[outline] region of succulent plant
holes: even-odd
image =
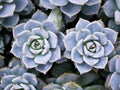
[[[75,28],[69,29],[67,34],[64,38],[64,43],[66,50],[64,56],[69,59],[70,59],[74,62],[75,66],[81,74],[86,73],[93,69],[93,68],[98,69],[104,69],[108,61],[108,57],[111,52],[113,51],[114,47],[113,43],[114,44],[115,44],[117,36],[117,32],[109,28],[105,28],[101,22],[100,21],[96,21],[90,22],[86,20],[82,19],[80,19],[76,25]]]
[[[4,59],[5,57],[1,55],[0,56],[0,67],[1,69],[4,65]]]
[[[111,72],[108,76],[107,80],[106,81],[106,87],[107,87],[111,90],[119,90],[120,88],[120,78],[119,80],[120,76],[120,67],[119,69],[120,62],[120,55],[115,55],[114,57],[110,59],[109,64],[108,62],[110,72]]]
[[[33,7],[32,7],[32,5],[28,5],[32,2],[29,0],[0,0],[0,27],[4,26],[4,27],[8,28],[13,26],[17,24],[19,20],[19,13],[23,11],[23,10],[27,12],[32,11],[30,10],[32,9],[33,11]],[[30,8],[31,6],[32,8],[31,9],[29,9],[28,10],[28,6]]]
[[[120,28],[119,24],[120,26],[120,4],[119,6],[120,1],[118,0],[107,0],[103,6],[103,10],[106,16],[108,16],[110,19],[111,17],[111,19],[108,24],[109,27],[114,29],[119,32],[120,32],[119,30]]]
[[[60,7],[61,12],[65,14],[66,15],[71,18],[72,17],[77,14],[81,11],[83,11],[81,12],[87,15],[90,15],[97,14],[99,10],[101,2],[101,0],[59,0],[61,1],[55,0],[40,0],[40,5],[38,6],[43,7],[47,9],[53,9],[57,7]]]
[[[46,74],[48,70],[52,67],[53,62],[58,61],[60,58],[61,60],[61,49],[59,48],[62,48],[62,39],[64,35],[59,31],[58,32],[57,24],[49,20],[47,20],[47,15],[44,13],[40,11],[37,11],[37,12],[33,14],[32,18],[25,23],[22,23],[16,26],[13,30],[13,34],[15,41],[14,41],[12,46],[11,53],[12,53],[17,57],[22,59],[22,61],[26,67],[27,68],[36,68],[36,70],[37,70],[45,74]]]
[[[35,77],[37,76],[31,73],[26,72],[26,70],[21,66],[16,66],[12,68],[8,68],[4,69],[6,68],[1,69],[0,68],[1,75],[2,73],[3,75],[1,78],[1,85],[0,83],[1,90],[41,90],[43,84],[42,80],[39,79],[39,81],[37,77]],[[3,72],[1,72],[1,71],[5,71]]]

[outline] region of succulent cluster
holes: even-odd
[[[0,90],[120,90],[120,73],[119,66],[120,60],[120,34],[119,36],[120,28],[120,0],[0,0]]]

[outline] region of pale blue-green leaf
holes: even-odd
[[[63,6],[67,4],[68,2],[68,0],[49,0],[51,4],[58,6]]]
[[[117,6],[120,11],[120,6],[119,3],[120,5],[120,0],[115,0]]]
[[[34,58],[30,58],[23,56],[22,59],[23,64],[24,64],[27,69],[29,68],[33,68],[38,66],[38,64],[34,62]]]
[[[22,54],[25,56],[30,58],[34,58],[33,52],[32,54],[30,50],[30,46],[28,46],[26,42],[23,44],[22,50]]]
[[[94,52],[93,58],[99,58],[105,56],[104,53],[105,55],[105,48],[102,46],[101,46],[99,51],[95,53]]]
[[[116,66],[115,64],[116,70],[119,74],[120,72],[120,56],[119,54],[116,58]]]
[[[88,65],[85,63],[79,64],[75,63],[75,67],[77,68],[81,75],[82,74],[86,73],[90,71],[91,71],[92,67]]]
[[[32,15],[32,19],[35,20],[42,22],[41,23],[47,19],[47,15],[43,12],[39,10],[38,10]]]
[[[50,31],[54,33],[57,33],[58,31],[56,24],[54,22],[48,21],[47,20],[43,22],[43,29],[47,31]]]
[[[82,41],[86,42],[89,41],[93,40],[91,41],[96,41],[100,39],[96,36],[94,35],[89,35]]]
[[[10,52],[15,56],[18,58],[22,58],[22,47],[17,46],[15,41],[14,43],[13,41],[13,44]]]
[[[52,55],[51,56],[49,60],[49,62],[53,63],[54,62],[60,59],[61,58],[61,54],[60,47],[58,45],[56,48],[51,50]]]
[[[23,83],[28,84],[28,81],[20,76],[13,78],[12,81],[13,83],[17,83],[18,84]]]
[[[36,89],[33,85],[29,85],[30,90],[36,90]]]
[[[76,31],[78,31],[82,29],[86,28],[86,27],[90,22],[84,19],[80,18],[75,27],[76,29]]]
[[[18,90],[23,88],[19,85],[17,84],[13,85],[12,86],[9,90],[13,89]],[[6,89],[5,88],[5,90],[6,90]]]
[[[114,16],[115,21],[117,25],[120,25],[120,11],[116,10]],[[119,0],[119,1],[120,1],[120,0]]]
[[[40,36],[42,38],[48,38],[49,37],[48,32],[42,29],[38,28],[34,28],[33,30],[32,28],[32,32],[36,35]]]
[[[77,49],[80,54],[80,55],[84,55],[83,46],[83,39],[82,39],[79,41],[78,42],[76,46]]]
[[[73,4],[71,3],[66,4],[68,5],[63,6],[60,8],[62,12],[66,15],[71,18],[72,17],[77,14],[81,11],[81,7],[83,6]]]
[[[80,30],[79,30],[76,36],[76,40],[78,41],[85,38],[92,33],[90,31],[89,29],[82,29]]]
[[[65,48],[66,48],[66,50],[70,51],[74,48],[72,47],[75,47],[77,42],[76,39],[76,33],[77,32],[73,31],[69,33],[65,36],[63,40]]]
[[[110,55],[110,53],[114,50],[114,46],[110,40],[108,40],[106,45],[104,47],[104,52],[105,50],[104,55],[106,56]]]
[[[18,39],[16,41],[18,46],[22,47],[24,43],[28,41],[28,39],[32,34],[33,33],[27,30],[24,30],[24,31],[18,34],[16,39]]]
[[[104,69],[108,62],[108,57],[102,57],[98,60],[100,61],[92,67],[95,67],[93,68]]]
[[[37,83],[37,79],[35,75],[30,73],[24,73],[23,76],[23,78],[27,80],[28,82],[29,83],[36,86],[38,82]]]
[[[49,63],[47,63],[43,65],[42,64],[37,66],[36,69],[36,70],[45,74],[46,74],[51,67],[52,67],[52,64],[48,62]]]
[[[7,85],[4,89],[5,90],[10,90],[12,88],[13,84],[11,84]],[[2,86],[1,85],[1,87],[2,87]],[[1,88],[1,90],[2,90],[2,89]]]
[[[16,14],[13,15],[4,19],[2,25],[3,23],[3,26],[7,28],[11,28],[17,24],[19,20],[19,16]]]
[[[96,32],[92,34],[96,36],[100,39],[99,40],[100,44],[104,45],[107,44],[107,38],[106,34],[100,32]]]
[[[49,36],[48,41],[50,45],[50,48],[56,48],[58,44],[58,36],[57,38],[56,34],[52,33],[54,32],[48,31]]]
[[[30,30],[30,31],[35,28],[40,28],[41,27],[41,23],[38,21],[36,21],[31,19],[29,20],[28,20],[24,26],[25,31],[26,30]]]
[[[21,12],[23,9],[24,11],[24,9],[27,5],[28,4],[28,0],[14,0],[16,6],[15,11],[17,12]]]
[[[40,2],[39,6],[41,6],[47,9],[54,9],[56,6],[52,4],[51,4],[49,0],[40,0]]]
[[[87,0],[89,1],[85,4],[89,6],[90,6],[101,3],[102,0]]]
[[[103,10],[105,14],[109,17],[114,17],[114,14],[117,9],[117,7],[115,3],[116,2],[112,0],[108,0],[108,2],[107,0],[103,6]]]
[[[71,52],[71,60],[76,63],[80,63],[79,64],[83,63],[83,56],[81,55],[80,54],[77,50],[77,49],[78,48],[74,47]]]
[[[95,64],[99,62],[99,58],[94,58],[87,56],[83,56],[83,61],[90,66],[94,66]]]
[[[90,0],[70,0],[68,1],[74,4],[80,5],[84,5],[85,3],[89,1]]]
[[[65,49],[64,56],[66,58],[71,59],[71,52],[66,50]]]
[[[93,57],[94,53],[89,51],[85,45],[83,48],[83,51],[86,56],[90,56]]]
[[[47,64],[47,63],[51,57],[52,53],[50,51],[48,52],[44,55],[39,54],[35,57],[34,62],[38,64]]]
[[[102,24],[97,21],[94,21],[92,22],[85,27],[90,30],[92,33],[97,32],[103,32],[103,28]]]
[[[85,88],[83,89],[86,90],[108,90],[105,86],[99,85],[91,85],[93,86],[88,86]]]
[[[3,8],[0,10],[0,18],[3,18],[8,17],[13,15],[15,10],[15,4],[14,3],[6,4],[8,3],[4,4]]]
[[[20,86],[22,86],[22,89],[25,90],[30,90],[29,86],[23,83],[21,83]]]
[[[104,28],[104,32],[109,40],[114,44],[115,44],[117,37],[118,33],[115,31],[109,28]]]
[[[13,36],[15,40],[17,36],[17,35],[23,31],[24,31],[24,27],[25,23],[20,23],[22,24],[16,25],[13,29]]]

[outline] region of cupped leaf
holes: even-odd
[[[90,0],[70,0],[68,1],[74,4],[81,5],[83,5],[88,1]]]
[[[87,0],[89,1],[85,4],[89,6],[101,3],[102,0]]]
[[[68,0],[58,0],[60,1],[56,0],[49,0],[51,4],[58,6],[63,6],[67,4],[68,2]]]
[[[116,24],[119,25],[120,25],[120,11],[116,10],[114,15],[116,16],[114,16]]]

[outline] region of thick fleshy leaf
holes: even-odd
[[[96,41],[100,39],[96,36],[94,35],[88,35],[84,40],[84,42],[87,42],[92,40],[93,42],[95,40]]]
[[[116,70],[119,74],[120,72],[120,56],[119,54],[116,58],[117,62],[116,60]]]
[[[3,18],[8,17],[13,15],[15,8],[15,4],[13,3],[6,4],[8,3],[4,4],[3,8],[0,10],[0,18]]]
[[[85,38],[89,35],[91,34],[90,30],[86,29],[83,29],[79,30],[76,36],[76,40],[78,41]]]
[[[49,0],[51,4],[58,6],[63,6],[67,4],[68,2],[68,0]]]
[[[54,22],[48,21],[47,20],[43,22],[43,29],[47,31],[50,31],[57,34],[58,30],[56,24]]]
[[[102,0],[87,0],[89,1],[85,4],[89,6],[101,3]]]
[[[44,55],[39,54],[35,57],[34,62],[38,64],[46,64],[49,60],[51,57],[52,53],[50,51]]]
[[[17,36],[17,35],[24,30],[24,24],[26,23],[22,23],[18,25],[16,25],[13,29],[13,36],[15,40]]]
[[[38,66],[38,64],[34,62],[34,58],[30,58],[23,56],[22,59],[22,61],[26,68],[33,68]]]
[[[30,90],[29,86],[25,84],[21,83],[20,86],[22,86],[22,89],[25,90]]]
[[[39,36],[43,38],[48,38],[49,37],[48,32],[47,32],[44,30],[39,28],[36,28],[32,29],[32,31],[34,34]]]
[[[66,50],[65,49],[64,56],[66,58],[71,59],[71,52]]]
[[[89,56],[93,57],[94,53],[89,51],[85,45],[83,49],[85,55],[88,56]]]
[[[34,56],[31,52],[30,50],[30,46],[28,46],[26,42],[23,44],[22,52],[22,56],[23,55],[30,58],[34,58]]]
[[[120,11],[116,10],[114,15],[116,16],[114,16],[116,24],[119,25],[120,25]],[[117,0],[119,1],[120,1],[120,0]]]
[[[54,9],[56,6],[52,4],[51,4],[49,0],[41,0],[39,7],[40,6],[41,6],[47,9]]]
[[[93,57],[95,58],[99,58],[104,56],[105,51],[104,47],[101,46],[99,51],[94,54]]]
[[[76,33],[77,32],[73,31],[69,33],[64,37],[63,41],[64,41],[65,48],[69,51],[70,51],[74,48],[72,47],[75,47],[77,42],[76,39]]]
[[[120,77],[119,73],[115,72],[111,75],[109,82],[112,89],[113,90],[119,90],[120,88],[119,89],[120,79],[117,79]]]
[[[24,31],[19,34],[18,33],[16,40],[17,38],[16,42],[17,40],[17,45],[22,47],[23,45],[28,39],[32,34],[33,33],[27,30]]]
[[[101,57],[99,60],[99,62],[93,66],[94,68],[103,69],[104,69],[106,65],[108,62],[108,57]]]
[[[16,12],[20,12],[27,6],[28,2],[28,0],[16,0],[14,1],[16,6],[15,10]]]
[[[78,31],[82,29],[86,28],[86,27],[90,22],[84,19],[80,18],[75,27],[76,29],[76,31]]]
[[[13,15],[4,19],[3,22],[3,26],[9,28],[11,28],[17,24],[19,20],[19,16],[16,14]]]
[[[110,0],[106,1],[106,2],[103,6],[103,10],[105,14],[109,17],[114,17],[114,13],[117,9],[117,7],[114,1],[113,0]]]
[[[81,5],[83,5],[88,1],[90,0],[70,0],[68,1],[74,4]]]
[[[106,34],[100,32],[96,32],[92,34],[96,36],[100,39],[99,40],[100,44],[104,45],[107,44],[107,39]]]
[[[116,3],[119,10],[120,10],[120,4],[119,6],[120,0],[115,0]]]
[[[22,78],[20,77],[22,76],[19,76],[12,79],[13,84],[14,83],[18,83],[17,84],[23,83],[28,84],[28,81],[26,79]]]
[[[30,90],[36,90],[36,89],[33,85],[29,85]]]
[[[12,88],[13,84],[11,84],[7,85],[4,89],[5,90],[10,90]],[[2,89],[1,88],[1,90],[2,90]]]
[[[41,23],[47,19],[47,15],[43,12],[39,10],[38,10],[32,15],[32,19],[35,20],[42,22]]]
[[[103,32],[103,28],[102,24],[101,24],[97,21],[93,21],[95,22],[92,22],[85,27],[90,30],[92,33],[97,32]]]
[[[49,36],[48,40],[50,45],[50,48],[56,48],[58,44],[58,38],[53,32],[49,31],[48,32]]]
[[[13,44],[10,52],[15,56],[18,58],[21,58],[22,56],[22,47],[18,47],[16,44],[16,42],[13,42]]]
[[[90,66],[92,66],[99,62],[99,59],[98,58],[94,58],[87,56],[83,56],[83,58],[84,62]]]
[[[54,62],[61,58],[61,54],[60,47],[58,45],[55,49],[51,50],[52,55],[51,56],[49,60],[49,62],[53,63]]]
[[[19,89],[22,89],[22,87],[19,85],[16,84],[15,85],[12,84],[12,87],[8,89],[7,90],[15,89],[16,90],[16,89],[19,90]],[[5,90],[6,90],[6,89]]]
[[[104,47],[104,51],[105,51],[104,55],[106,56],[110,55],[110,54],[114,49],[114,47],[111,41],[109,39],[107,43]]]
[[[81,55],[80,54],[77,50],[77,48],[75,46],[72,50],[71,55],[71,60],[76,63],[80,63],[79,64],[83,63],[83,56]]]
[[[83,39],[81,39],[77,44],[76,49],[77,47],[77,49],[80,54],[80,55],[84,55],[83,48]]]
[[[28,82],[29,83],[36,86],[38,82],[37,83],[37,79],[35,75],[30,73],[24,73],[23,76],[23,78],[27,80]]]
[[[2,76],[1,85],[4,89],[7,85],[8,85],[12,83],[12,79],[15,78],[15,75],[7,75],[3,77]]]
[[[81,75],[82,74],[89,72],[89,71],[93,68],[85,63],[79,64],[75,63],[76,68],[77,68]]]
[[[48,70],[52,67],[52,64],[48,62],[49,63],[47,63],[44,65],[38,65],[36,68],[36,70],[45,74],[46,74]]]
[[[104,32],[109,40],[114,44],[115,44],[117,37],[118,33],[113,30],[109,28],[104,28]]]
[[[71,18],[72,17],[80,12],[82,6],[73,4],[72,3],[68,3],[67,5],[61,7],[61,11],[66,15]]]
[[[41,23],[38,21],[36,21],[31,19],[28,21],[27,22],[24,26],[25,31],[26,30],[30,30],[30,31],[34,28],[40,28],[41,27]]]
[[[87,6],[88,5],[83,6],[81,11],[82,11],[83,14],[87,15],[91,15],[98,14],[98,12],[100,8],[100,4],[95,4],[97,5]]]
[[[108,62],[110,72],[115,72],[116,70],[116,62],[118,58],[119,60],[119,55],[118,55],[114,56],[114,57],[110,59],[109,64]]]

